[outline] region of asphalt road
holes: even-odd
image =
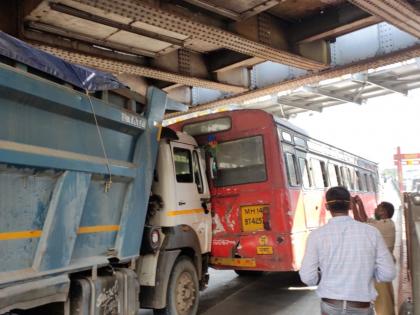
[[[237,314],[246,315],[319,315],[319,301],[315,293],[314,288],[309,288],[300,283],[298,276],[294,273],[270,273],[263,276],[254,278],[240,277],[236,275],[233,271],[223,271],[211,270],[209,287],[201,293],[200,300],[199,315],[233,315]],[[151,315],[154,313],[149,310],[141,310],[139,315]]]

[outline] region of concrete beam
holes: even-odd
[[[364,84],[369,84],[375,86],[384,90],[386,90],[406,96],[408,95],[408,91],[409,90],[398,87],[393,86],[388,80],[386,81],[381,81],[372,77],[365,73],[359,73],[352,75],[352,81]],[[396,80],[395,81],[396,84],[401,83]]]

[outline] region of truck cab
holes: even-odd
[[[159,152],[153,181],[145,232],[143,237],[142,254],[139,261],[138,270],[141,288],[140,301],[141,307],[155,309],[155,314],[165,314],[184,315],[195,314],[198,306],[198,298],[199,290],[205,288],[208,280],[207,267],[211,248],[212,222],[210,211],[210,194],[205,171],[205,158],[204,153],[198,146],[194,138],[182,132],[176,132],[164,127],[159,147]]]

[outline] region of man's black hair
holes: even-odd
[[[388,202],[384,201],[380,203],[380,207],[381,206],[386,210],[388,214],[388,218],[392,218],[393,215],[395,210],[393,204],[392,204]]]
[[[335,186],[337,187],[331,187],[326,193],[326,202],[328,210],[329,210],[333,212],[346,212],[349,210],[350,206],[350,199],[351,197],[349,192],[345,187],[339,186]]]

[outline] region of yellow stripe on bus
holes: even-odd
[[[77,233],[80,234],[96,233],[105,232],[119,231],[120,230],[120,226],[118,225],[100,225],[96,226],[87,226],[81,227],[79,228]]]
[[[35,230],[31,231],[24,231],[10,232],[6,232],[0,233],[0,240],[9,240],[20,239],[33,238],[37,238],[41,237],[42,233],[42,231],[40,230]]]
[[[210,264],[215,265],[227,266],[240,267],[256,267],[256,263],[255,259],[251,258],[235,258],[215,257],[211,257],[210,260]]]
[[[200,209],[196,209],[180,210],[176,210],[167,212],[167,216],[173,216],[184,215],[197,214],[201,214],[205,211],[201,208]]]

